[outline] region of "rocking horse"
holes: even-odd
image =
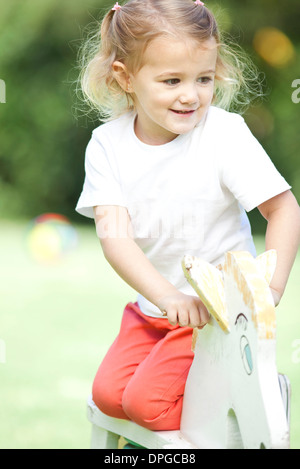
[[[211,316],[210,321],[203,330],[194,329],[193,340],[194,359],[187,380],[184,396],[180,430],[153,432],[132,422],[106,416],[98,409],[90,398],[88,404],[88,417],[93,425],[91,448],[117,448],[120,435],[136,442],[146,448],[207,449],[289,449],[289,402],[290,386],[286,376],[278,374],[276,366],[276,323],[274,302],[269,286],[276,264],[276,251],[270,250],[255,259],[247,252],[226,252],[224,264],[218,268],[200,259],[189,256],[184,257],[182,265],[186,277],[207,308]]]

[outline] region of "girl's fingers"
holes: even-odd
[[[202,328],[206,325],[210,318],[210,316],[206,308],[200,299],[200,298],[180,294],[175,296],[167,297],[163,299],[161,309],[163,316],[167,317],[170,324],[175,326],[177,324],[182,327],[197,327]]]
[[[190,309],[190,323],[191,327],[195,327],[202,328],[208,323],[210,319],[210,315],[202,301],[198,298],[197,298],[194,305],[193,304],[193,308]]]
[[[195,307],[193,308],[191,308],[189,316],[190,316],[190,326],[193,327],[197,327],[202,326],[203,321],[202,321],[201,317],[200,308],[195,305]]]
[[[174,307],[169,307],[167,311],[166,310],[168,320],[170,324],[175,326],[178,322],[178,320],[177,309]]]
[[[210,315],[205,306],[203,305],[202,309],[201,307],[200,315],[201,323],[200,325],[206,325],[210,320]]]
[[[189,325],[190,321],[190,317],[188,312],[187,310],[183,310],[178,312],[178,324],[182,327],[190,326]]]

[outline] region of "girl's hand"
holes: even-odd
[[[190,327],[202,329],[210,320],[210,315],[199,297],[187,295],[177,292],[179,293],[168,296],[162,298],[158,305],[163,314],[167,316],[170,324],[174,325],[178,324],[183,327]]]

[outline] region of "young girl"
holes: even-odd
[[[119,334],[100,366],[93,385],[93,399],[97,406],[108,415],[133,421],[152,430],[168,430],[179,429],[185,383],[193,358],[191,348],[192,330],[196,327],[203,328],[210,318],[207,310],[185,279],[181,267],[182,257],[186,254],[194,255],[216,265],[222,262],[224,253],[229,250],[246,250],[256,254],[246,213],[256,207],[267,220],[266,249],[275,248],[278,255],[278,264],[271,286],[275,304],[281,299],[299,244],[300,222],[298,205],[287,184],[251,133],[240,115],[226,111],[230,104],[241,101],[240,87],[247,83],[242,72],[244,66],[230,49],[222,43],[214,16],[202,2],[190,0],[131,0],[124,5],[115,4],[103,20],[100,38],[85,65],[82,80],[83,91],[89,100],[108,121],[94,130],[86,152],[86,179],[77,207],[79,213],[95,219],[97,232],[106,259],[123,279],[138,292],[137,303],[126,305]]]

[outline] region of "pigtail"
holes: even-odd
[[[217,62],[215,82],[215,91],[213,101],[213,105],[232,112],[236,112],[243,114],[248,108],[252,102],[264,96],[262,82],[263,84],[263,74],[257,68],[248,55],[236,43],[232,44],[229,40],[219,42],[219,48]]]
[[[81,93],[81,100],[92,113],[96,113],[102,121],[110,120],[112,117],[116,117],[134,106],[130,99],[114,78],[112,66],[115,60],[120,60],[120,47],[118,47],[115,31],[116,27],[117,16],[113,10],[110,10],[104,17],[101,24],[96,23],[96,31],[89,35],[79,52],[79,59],[81,71],[79,78]]]

